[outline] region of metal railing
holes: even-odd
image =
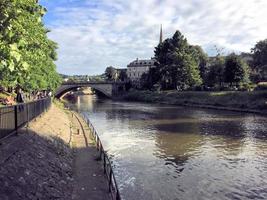
[[[109,191],[111,194],[112,199],[117,200],[121,200],[121,198],[117,183],[115,177],[112,167],[111,163],[104,149],[101,141],[98,135],[96,130],[88,118],[83,114],[81,114],[84,120],[90,129],[93,137],[96,143],[96,145],[97,149],[100,153],[99,157],[102,162],[103,160],[103,166],[104,174],[106,175],[108,182]]]
[[[14,105],[15,106],[8,106],[0,108],[0,139],[2,139],[14,133],[16,133],[18,129],[24,126],[32,120],[37,117],[49,108],[51,104],[51,98],[45,98],[39,100],[27,103]]]

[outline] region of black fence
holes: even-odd
[[[33,119],[37,117],[49,108],[51,104],[51,98],[45,98],[43,99],[23,104],[18,104],[13,106],[9,106],[0,108],[0,139],[2,139],[14,133],[20,128],[24,126]]]
[[[104,149],[100,139],[94,127],[88,118],[84,115],[83,116],[82,114],[83,118],[89,127],[95,140],[97,149],[100,153],[99,157],[100,159],[103,163],[103,171],[107,178],[108,182],[109,191],[111,194],[112,199],[117,200],[121,200],[121,198],[117,183],[115,177],[112,167],[111,163]]]

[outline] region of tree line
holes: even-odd
[[[57,44],[48,38],[47,34],[49,31],[43,24],[42,19],[47,10],[39,4],[37,0],[1,0],[0,5],[0,83],[0,87],[13,88],[19,87],[26,91],[51,90],[55,90],[61,82],[61,78],[56,71],[56,66],[54,62],[57,58],[56,48],[57,50]]]
[[[141,79],[141,87],[144,89],[152,89],[155,85],[159,87],[163,90],[170,90],[174,89],[181,90],[205,90],[214,89],[216,90],[226,88],[247,89],[251,86],[251,68],[248,66],[254,66],[254,69],[266,67],[267,63],[267,40],[259,41],[251,51],[253,60],[248,64],[240,56],[233,53],[226,56],[222,56],[219,51],[216,57],[210,58],[207,55],[200,46],[190,45],[185,37],[178,31],[176,31],[172,38],[167,39],[156,47],[154,53],[155,51],[156,66],[150,69],[148,73],[144,74]],[[260,81],[259,79],[252,78],[255,81]]]

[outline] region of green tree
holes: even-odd
[[[141,89],[150,89],[151,87],[151,85],[149,73],[146,73],[142,74],[142,75],[140,79],[140,83]]]
[[[210,62],[208,69],[209,67],[207,74],[206,81],[206,85],[210,87],[222,87],[224,80],[224,75],[225,63],[225,59],[219,55],[218,55],[214,58],[210,59],[209,64]]]
[[[56,59],[56,51],[57,45],[52,41],[48,39],[47,34],[48,30],[44,26],[42,22],[42,16],[46,13],[46,9],[39,5],[37,0],[2,0],[0,3],[0,60],[0,74],[3,78],[0,80],[0,84],[6,86],[20,86],[28,90],[55,89],[60,82],[60,78],[56,71],[56,67],[54,63]]]
[[[201,47],[202,46],[195,45],[191,45],[190,48],[192,52],[193,57],[197,63],[199,69],[200,75],[200,76],[202,79],[204,83],[204,85],[207,77],[208,68],[207,64],[208,60],[208,56]]]
[[[225,82],[230,84],[230,86],[234,85],[239,86],[241,82],[248,82],[249,80],[248,66],[247,65],[240,57],[234,54],[230,54],[230,55],[226,57],[224,74],[224,78]]]
[[[119,72],[119,77],[118,77],[120,81],[126,81],[127,79],[127,74],[126,70],[120,69]]]
[[[257,43],[254,48],[251,49],[251,50],[253,57],[253,66],[256,67],[261,67],[267,65],[267,39],[263,40],[258,42]]]
[[[113,67],[111,66],[109,67],[107,67],[105,71],[105,75],[107,80],[109,81],[113,81],[117,80],[118,76],[117,70]]]
[[[160,76],[160,82],[163,89],[185,89],[196,86],[200,85],[202,82],[199,72],[197,58],[194,58],[194,54],[197,51],[193,51],[191,46],[187,42],[186,38],[178,31],[176,31],[172,38],[166,40],[162,43],[158,45],[155,50],[155,57],[158,63],[157,67],[158,73]]]

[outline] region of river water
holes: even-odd
[[[127,102],[116,102],[104,99],[99,99],[95,96],[79,96],[71,107],[87,114],[97,130],[105,148],[112,161],[122,198],[129,200],[170,200],[179,199],[183,200],[220,199],[267,199],[267,118],[255,115],[236,112],[200,109],[183,107]]]

